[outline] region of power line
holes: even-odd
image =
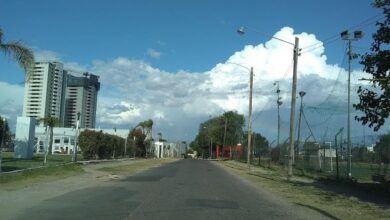
[[[266,106],[268,106],[271,102],[272,100],[273,102],[273,99],[269,99],[266,104],[265,104],[261,110],[256,113],[256,117],[253,120],[254,123],[262,114],[265,110]],[[287,76],[287,75],[291,70],[293,62],[293,60],[292,60],[284,74],[280,80],[284,80]]]
[[[339,72],[335,81],[332,86],[332,88],[329,94],[324,100],[324,101],[319,104],[318,104],[315,106],[309,106],[306,108],[311,109],[317,109],[321,108],[318,106],[320,106],[327,102],[332,95],[333,97],[336,89],[336,86],[339,82],[340,77],[343,70],[343,68],[341,68],[345,65],[346,57],[346,52],[348,48],[346,43],[346,45],[344,51],[344,55],[342,59]]]
[[[378,13],[378,14],[367,19],[366,19],[359,23],[351,27],[346,29],[346,30],[351,31],[357,29],[361,29],[366,27],[386,17],[381,13]],[[304,51],[301,53],[305,53],[326,45],[335,41],[338,39],[339,39],[339,33],[336,34],[331,36],[327,38],[321,42],[318,42],[314,44],[313,44],[300,49],[302,50],[306,50],[308,51]],[[313,49],[308,50],[308,49],[313,47],[316,47]],[[316,46],[320,44],[324,44],[319,46]],[[379,18],[379,19],[376,18],[380,17]]]
[[[311,126],[310,126],[303,110],[302,111],[302,115],[310,132],[312,137],[313,137],[314,141],[317,142],[313,132],[312,131]]]

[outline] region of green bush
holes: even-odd
[[[84,159],[104,159],[115,158],[121,155],[123,155],[124,151],[125,140],[123,138],[113,135],[109,134],[105,134],[101,131],[97,132],[97,131],[86,130],[81,132],[79,136],[79,145],[81,149]]]

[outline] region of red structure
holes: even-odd
[[[217,145],[216,146],[216,150],[215,154],[217,159],[221,158],[219,157],[226,158],[230,158],[232,156],[236,155],[241,155],[241,144],[237,144],[236,146],[223,146],[221,149],[221,146]]]

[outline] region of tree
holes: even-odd
[[[99,158],[98,153],[99,144],[101,144],[103,135],[102,131],[98,132],[93,131],[88,129],[81,132],[78,137],[78,143],[83,155],[83,158],[88,159],[97,159]]]
[[[361,116],[356,116],[355,119],[359,121],[364,125],[368,123],[369,126],[374,128],[375,131],[379,130],[389,116],[390,110],[390,52],[389,48],[390,36],[390,0],[375,0],[372,5],[377,8],[381,8],[385,16],[385,21],[377,21],[378,31],[372,35],[373,39],[370,52],[363,55],[360,63],[364,66],[363,70],[372,75],[372,80],[373,84],[371,89],[359,87],[358,91],[357,91],[360,101],[359,103],[354,105],[356,109],[365,113]]]
[[[390,132],[389,134],[381,135],[379,141],[374,148],[375,153],[377,154],[380,161],[381,162],[385,164],[389,164],[390,162]]]
[[[44,123],[45,126],[48,127],[49,131],[49,147],[48,152],[50,156],[52,154],[53,136],[53,129],[54,127],[59,125],[59,120],[56,118],[50,116],[43,118],[39,119],[39,121]]]
[[[259,157],[261,156],[268,155],[270,151],[269,147],[269,143],[267,139],[259,133],[253,133],[252,136],[253,149],[255,154]],[[245,139],[246,141],[248,140],[246,139]]]
[[[141,122],[140,122],[136,128],[140,128],[139,127],[142,129],[142,133],[145,135],[144,141],[145,151],[145,153],[147,157],[147,153],[150,152],[151,148],[151,143],[153,139],[152,137],[152,133],[153,123],[152,119],[148,119],[148,120]]]
[[[19,41],[4,42],[3,36],[4,36],[3,30],[0,27],[0,50],[4,52],[5,55],[13,57],[13,58],[19,65],[19,66],[23,68],[27,80],[29,79],[31,75],[31,71],[34,64],[34,56],[32,50],[22,45],[23,44]]]
[[[145,145],[145,140],[146,136],[141,129],[133,128],[129,133],[127,138],[127,142],[130,143],[129,146],[129,152],[131,152],[136,156],[140,157],[144,157],[145,155],[146,150]]]
[[[5,119],[0,116],[0,146],[2,142],[4,144],[3,147],[7,145],[11,140],[11,135],[8,123]]]
[[[375,158],[375,153],[373,152],[368,151],[368,149],[364,146],[360,146],[362,147],[358,147],[352,148],[351,154],[352,152],[352,158],[354,161],[361,162],[374,162]]]
[[[193,149],[197,149],[197,151],[207,154],[209,153],[210,142],[214,147],[214,144],[218,144],[222,146],[224,142],[224,136],[225,138],[225,146],[234,146],[238,144],[241,140],[242,135],[243,131],[242,129],[244,125],[245,121],[244,116],[234,111],[230,111],[224,113],[224,114],[210,119],[200,124],[199,127],[198,133],[194,141],[190,145]],[[225,133],[225,121],[226,123],[226,136]]]
[[[260,160],[261,156],[263,156],[268,155],[270,151],[269,147],[269,143],[267,139],[259,133],[253,132],[252,135],[252,148],[254,156],[255,156],[259,158],[259,166],[260,164]],[[244,146],[247,146],[248,142],[248,138],[244,138],[243,143]],[[243,133],[244,137],[246,137],[248,136],[248,132],[247,131]]]

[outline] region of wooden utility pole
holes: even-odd
[[[293,62],[294,60],[293,72],[292,93],[291,103],[290,120],[289,142],[290,140],[289,150],[288,171],[288,175],[287,178],[290,180],[293,175],[293,170],[292,165],[293,167],[294,147],[294,123],[295,113],[296,97],[297,77],[297,68],[299,52],[299,38],[295,37],[294,51]]]
[[[248,140],[247,155],[247,159],[248,169],[250,169],[250,163],[251,149],[251,145],[252,127],[252,102],[253,84],[253,67],[251,67],[250,71],[249,94],[249,106],[248,123]]]

